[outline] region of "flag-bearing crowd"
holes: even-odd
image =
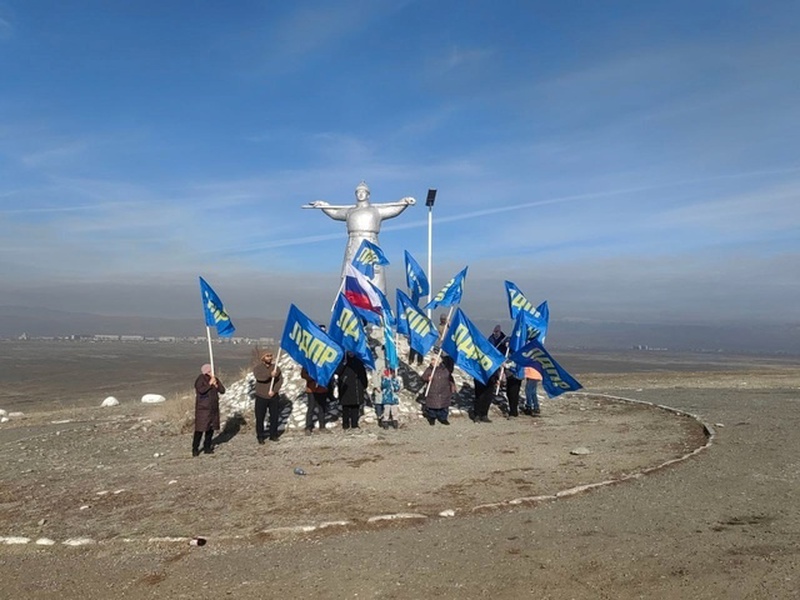
[[[346,269],[327,327],[315,323],[293,304],[289,308],[276,359],[271,351],[264,353],[254,370],[256,434],[259,442],[278,439],[279,397],[283,376],[277,362],[284,351],[300,366],[309,400],[305,431],[313,431],[315,419],[325,429],[324,407],[335,394],[342,409],[342,428],[357,428],[361,406],[369,391],[366,370],[377,370],[370,339],[377,331],[383,351],[384,367],[380,381],[379,423],[384,427],[397,427],[398,358],[396,336],[406,336],[412,354],[420,358],[432,351],[433,359],[422,375],[425,387],[420,400],[427,422],[448,424],[449,398],[455,390],[451,371],[457,367],[474,379],[476,401],[470,415],[477,423],[488,420],[486,412],[502,381],[506,382],[508,395],[518,399],[519,382],[538,379],[550,398],[582,387],[544,348],[550,314],[546,301],[535,307],[514,283],[505,281],[509,313],[515,324],[509,337],[498,330],[486,338],[458,306],[462,299],[468,266],[455,275],[424,307],[418,301],[429,294],[429,284],[424,272],[409,252],[405,252],[406,280],[410,295],[398,288],[394,310],[385,293],[372,282],[376,267],[390,264],[379,246],[365,240]],[[231,336],[236,331],[220,299],[203,277],[199,278],[211,358],[196,381],[196,420],[192,454],[199,454],[200,441],[205,432],[204,452],[213,452],[211,436],[219,427],[218,398],[225,388],[215,376],[210,331],[214,326],[221,337]],[[426,309],[448,308],[447,314],[442,314],[438,329],[427,316]],[[530,390],[525,409],[530,410]],[[263,423],[269,412],[269,428]]]

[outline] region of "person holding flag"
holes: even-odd
[[[363,362],[351,352],[347,351],[338,377],[339,392],[339,398],[342,408],[342,430],[360,429],[359,422],[361,406],[365,400],[368,388],[368,380],[366,370]]]
[[[212,372],[211,364],[204,364],[201,368],[201,373],[197,378],[195,382],[196,399],[195,404],[195,426],[192,444],[192,456],[197,457],[200,453],[200,440],[205,435],[203,442],[203,452],[210,455],[214,452],[212,443],[213,431],[218,431],[220,427],[219,395],[225,393],[225,386]]]
[[[525,406],[522,413],[529,416],[536,417],[540,417],[540,407],[537,394],[537,389],[538,383],[542,381],[542,375],[532,366],[524,366],[525,386]]]
[[[491,422],[488,416],[488,411],[500,373],[500,368],[505,358],[489,341],[467,317],[460,308],[455,311],[453,319],[444,337],[442,350],[452,357],[456,365],[473,377],[475,389],[475,401],[471,417],[476,422]]]
[[[399,413],[399,402],[397,394],[400,390],[400,384],[392,369],[385,368],[381,380],[381,386],[380,395],[383,408],[382,413],[379,418],[379,423],[382,428],[387,429],[391,427],[398,430],[399,423],[398,419]]]
[[[255,388],[255,419],[257,442],[264,445],[266,437],[264,429],[264,420],[269,410],[269,440],[274,442],[278,441],[279,410],[279,394],[283,381],[281,369],[275,362],[272,350],[267,350],[262,355],[258,364],[252,371],[256,381]]]
[[[320,384],[314,380],[305,368],[301,368],[301,378],[306,382],[306,386],[305,390],[307,399],[307,407],[305,423],[305,432],[307,436],[313,433],[315,420],[318,422],[319,430],[330,433],[330,430],[326,429],[326,415],[328,403],[328,386]]]
[[[432,427],[438,421],[443,425],[449,425],[449,408],[451,404],[452,398],[456,391],[456,384],[451,370],[446,365],[440,364],[440,356],[432,355],[430,364],[422,374],[422,380],[428,385],[423,412],[429,423]]]

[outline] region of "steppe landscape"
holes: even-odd
[[[305,436],[289,429],[277,444],[257,446],[248,414],[221,440],[214,455],[191,458],[184,410],[194,377],[205,358],[206,346],[183,344],[98,344],[59,342],[0,342],[0,363],[5,381],[0,408],[19,415],[0,425],[0,565],[0,598],[185,598],[199,596],[245,598],[798,598],[800,451],[799,435],[800,368],[794,358],[658,352],[553,352],[584,385],[584,392],[543,401],[543,418],[507,419],[494,407],[490,424],[475,424],[456,414],[449,429],[408,416],[397,431],[383,431],[368,422],[361,433]],[[249,346],[221,345],[215,349],[219,374],[228,385],[245,376],[252,353]],[[147,406],[138,401],[145,392],[165,394],[167,403]],[[99,407],[109,394],[120,399],[119,407]]]

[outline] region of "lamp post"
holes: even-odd
[[[431,300],[433,288],[432,271],[432,213],[437,191],[436,189],[429,189],[427,194],[426,205],[428,208],[428,237],[427,260],[427,275],[429,286],[428,303]],[[432,311],[429,307],[427,311],[427,315],[430,320],[432,315]]]

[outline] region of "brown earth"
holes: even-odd
[[[0,536],[46,537],[58,542],[54,546],[0,545],[0,598],[175,598],[202,595],[239,597],[480,598],[797,598],[800,519],[795,503],[800,480],[798,422],[800,369],[788,361],[724,357],[682,357],[568,356],[588,393],[544,402],[542,419],[494,417],[494,423],[474,424],[462,416],[447,427],[409,419],[398,432],[369,426],[360,433],[304,436],[291,430],[277,443],[259,447],[246,426],[210,456],[190,457],[188,435],[180,435],[157,407],[127,404],[111,409],[79,407],[33,411],[0,427]],[[711,447],[689,458],[639,477],[635,475],[692,452],[707,441],[697,420],[659,408],[601,397],[603,393],[671,406],[696,415],[717,430]],[[625,481],[554,499],[558,491],[616,479]],[[415,518],[371,521],[369,517],[405,512]],[[61,543],[69,538],[91,538],[89,546],[70,547]],[[188,545],[194,535],[208,539],[204,547]],[[590,454],[570,454],[580,446]],[[310,526],[305,533],[290,527]]]

